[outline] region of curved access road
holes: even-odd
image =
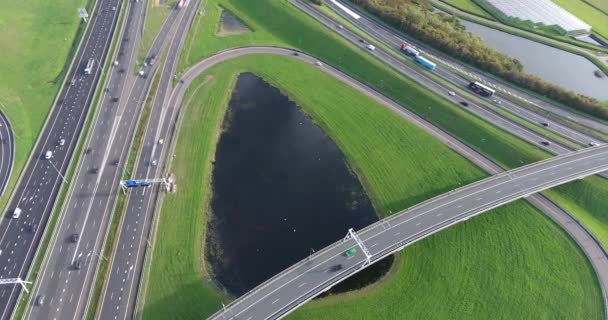
[[[608,144],[575,153],[569,153],[543,162],[491,177],[478,183],[430,200],[362,230],[360,236],[372,254],[372,263],[391,253],[444,228],[500,205],[524,197],[563,227],[581,247],[590,260],[598,276],[602,289],[608,288],[608,261],[606,253],[590,234],[570,216],[543,196],[536,193],[552,186],[600,172],[608,169]],[[347,259],[341,253],[355,244],[351,242],[338,242],[319,252],[309,260],[302,261],[266,282],[229,305],[224,312],[216,314],[212,318],[264,319],[281,317],[330,287],[367,266],[360,250],[353,258]],[[320,65],[321,70],[377,101],[428,132],[488,172],[496,175],[504,170],[451,136],[407,110],[402,106],[328,65]],[[225,51],[201,61],[186,72],[172,93],[167,107],[172,114],[177,114],[182,103],[186,90],[192,81],[207,69],[221,62],[248,54],[273,54],[287,56],[313,64],[317,62],[316,58],[300,53],[296,56],[292,50],[273,47],[248,47]],[[328,267],[339,263],[346,267],[338,273],[327,273]]]
[[[15,148],[13,131],[9,121],[6,117],[3,112],[0,112],[0,196],[3,195],[11,175],[14,159],[14,148]]]

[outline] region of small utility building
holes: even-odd
[[[563,35],[574,36],[591,33],[591,26],[559,6],[550,0],[481,0],[480,3],[487,9],[491,11],[495,14],[507,18],[513,18],[536,25],[541,25],[553,28]]]

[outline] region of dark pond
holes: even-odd
[[[248,27],[232,14],[228,10],[222,9],[221,17],[220,18],[221,22],[220,26],[221,30],[220,31],[221,33],[230,34],[248,32],[251,30]]]
[[[345,236],[349,227],[359,229],[378,220],[373,207],[357,178],[349,169],[341,152],[328,136],[318,127],[291,101],[279,91],[251,73],[239,75],[223,124],[223,131],[218,143],[213,171],[213,195],[211,203],[212,214],[207,239],[207,260],[213,269],[215,280],[232,295],[239,296],[284,269],[307,256],[312,248],[319,249]],[[383,275],[390,266],[390,260],[362,274],[343,290],[359,287],[362,282],[368,283]]]

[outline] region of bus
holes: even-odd
[[[92,70],[93,71],[95,60],[92,58],[90,58],[87,63],[87,65],[85,69],[84,68],[84,73],[87,74],[91,74]]]
[[[496,91],[489,87],[478,82],[471,82],[468,86],[471,90],[482,96],[487,97],[492,96],[495,92]]]

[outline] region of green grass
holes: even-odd
[[[461,10],[481,17],[488,18],[493,20],[492,16],[482,8],[476,4],[473,0],[440,0],[447,3]]]
[[[209,193],[211,164],[222,119],[236,74],[241,71],[251,71],[261,76],[295,100],[337,143],[369,192],[375,206],[382,212],[396,211],[485,176],[481,171],[428,134],[368,98],[301,62],[290,61],[287,57],[265,56],[260,55],[239,58],[215,67],[205,74],[214,77],[195,93],[191,103],[186,103],[172,167],[178,182],[178,194],[166,196],[161,210],[150,277],[143,315],[144,319],[195,319],[207,316],[218,309],[222,300],[227,301],[208,280],[202,257]],[[441,293],[450,300],[437,312],[438,316],[448,313],[454,318],[469,318],[478,314],[480,319],[490,315],[506,318],[524,318],[540,314],[548,318],[573,318],[600,319],[603,311],[598,287],[590,266],[580,251],[559,228],[523,201],[490,212],[416,245],[397,258],[398,269],[391,274],[391,280],[358,293],[339,297],[340,303],[337,307],[333,298],[311,303],[312,307],[297,312],[291,317],[313,319],[370,318],[374,309],[367,297],[374,297],[374,302],[385,300],[385,318],[389,319],[396,306],[416,291],[415,302],[400,311],[405,314],[433,316],[427,309]],[[190,93],[202,82],[205,76],[201,76],[191,87]],[[489,299],[487,286],[490,282],[494,288]],[[566,303],[574,308],[562,308]]]
[[[550,198],[558,202],[562,207],[571,212],[576,212],[576,218],[580,220],[595,236],[604,248],[608,248],[608,196],[608,184],[604,178],[594,176],[583,180],[575,181],[548,191],[546,193]]]
[[[583,1],[599,9],[605,13],[608,14],[608,0],[585,0]]]
[[[285,92],[309,113],[332,101],[337,101],[332,106],[355,108],[364,98],[352,99],[347,88],[336,89],[337,84],[319,80],[324,76],[317,75],[307,81],[301,77],[311,72],[310,68],[281,67],[274,56],[270,65],[261,59],[242,58],[208,72],[214,78],[196,92],[194,103],[187,104],[175,152],[176,156],[171,171],[177,175],[178,194],[165,196],[158,220],[155,245],[148,272],[150,280],[143,301],[143,317],[147,319],[162,319],[166,318],[197,319],[216,311],[227,298],[210,283],[202,260],[208,198],[210,162],[213,155],[221,119],[237,70],[254,71]],[[197,16],[186,44],[179,70],[216,52],[230,47],[259,44],[299,47],[317,56],[390,96],[506,167],[514,167],[549,157],[546,153],[490,125],[427,91],[370,57],[362,50],[351,45],[282,1],[209,0],[204,17]],[[491,213],[465,224],[485,223],[486,219],[516,234],[515,239],[528,239],[514,244],[513,248],[525,248],[520,255],[505,254],[513,251],[511,246],[499,247],[505,257],[511,257],[506,265],[510,271],[521,268],[529,277],[518,283],[519,288],[540,287],[547,294],[528,298],[536,303],[526,303],[511,293],[499,290],[485,291],[482,300],[462,300],[463,295],[453,297],[454,318],[471,318],[466,310],[483,313],[486,295],[491,294],[499,295],[489,300],[493,303],[502,299],[511,299],[536,310],[512,310],[504,316],[523,316],[536,311],[541,317],[568,318],[601,318],[602,306],[594,280],[575,280],[571,284],[589,283],[594,289],[568,285],[558,288],[555,281],[544,281],[554,270],[514,265],[527,259],[548,256],[534,251],[570,250],[575,253],[549,258],[563,270],[570,269],[562,258],[580,256],[580,252],[556,227],[523,203],[518,203],[497,211],[531,223],[510,226],[502,226],[502,214]],[[465,176],[451,181],[457,171],[448,173],[446,180],[421,182],[422,186],[404,187],[426,175],[420,170],[401,170],[391,175],[386,173],[405,165],[415,167],[418,163],[400,152],[413,152],[420,144],[405,151],[401,148],[414,137],[427,136],[408,131],[407,135],[392,144],[384,157],[395,160],[390,165],[362,168],[367,156],[358,153],[364,145],[350,146],[350,137],[340,137],[336,132],[357,124],[348,134],[357,136],[360,118],[369,119],[357,113],[347,113],[351,120],[336,121],[336,114],[312,116],[338,143],[360,175],[376,206],[384,212],[397,210],[449,189],[449,182],[467,183]],[[473,256],[454,249],[460,256],[459,261],[496,259],[503,262],[502,257],[492,257],[495,247],[472,247],[484,243],[497,244],[503,234],[495,235],[482,231],[482,235],[470,244],[457,248],[475,250]],[[226,37],[216,37],[220,9],[219,4],[228,9],[251,28],[254,32]],[[513,280],[513,274],[499,277],[495,274],[480,279],[477,273],[485,269],[471,267],[473,273],[460,277],[455,289],[467,281],[485,289],[495,278]],[[386,123],[376,123],[374,135],[382,134],[382,144],[393,141],[398,134],[388,130],[376,130],[387,127]],[[388,175],[387,179],[402,178],[394,187],[404,188],[399,191],[387,191],[388,183],[376,181],[377,176]],[[572,302],[570,292],[574,297],[583,296],[594,305],[582,303],[571,309],[561,307]],[[589,199],[588,214],[595,219],[600,208]],[[591,270],[583,258],[575,270],[586,270],[575,277]],[[416,156],[443,160],[425,149]],[[547,297],[567,289],[567,299]],[[463,174],[479,171],[468,165],[462,165]],[[596,188],[604,182],[583,180]],[[335,99],[320,93],[326,90],[339,97]],[[564,194],[565,199],[578,203],[572,194]],[[439,280],[429,277],[421,286]],[[503,306],[493,305],[501,311],[509,304],[503,300]],[[545,235],[556,237],[547,244]],[[428,299],[427,294],[420,293],[418,299]],[[407,263],[418,263],[410,255]],[[429,256],[443,261],[440,255],[435,256],[428,252]],[[411,126],[400,120],[399,126]],[[183,193],[183,189],[200,191]],[[190,88],[196,88],[202,79]],[[524,296],[525,290],[517,293]],[[395,271],[393,277],[401,274]],[[367,150],[372,154],[377,150]]]
[[[554,2],[571,13],[576,16],[580,19],[591,25],[594,32],[599,33],[603,38],[608,38],[608,14],[602,12],[593,7],[581,0],[554,0]]]
[[[15,154],[13,172],[5,193],[0,200],[0,207],[5,205],[31,151],[65,75],[65,70],[70,63],[67,59],[73,46],[77,45],[77,33],[80,24],[76,8],[85,6],[87,0],[33,0],[31,1],[3,1],[0,13],[0,52],[2,52],[0,62],[0,107],[11,122],[15,137]]]

